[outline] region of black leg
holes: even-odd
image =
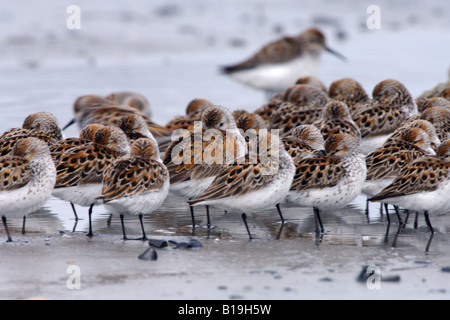
[[[402,228],[403,228],[403,225],[400,223],[398,227],[397,231],[394,237],[394,239],[392,243],[392,247],[395,248],[396,246],[397,240]]]
[[[89,237],[93,237],[92,226],[92,215],[94,204],[92,204],[89,208],[88,214],[89,218],[89,231],[87,235]]]
[[[389,226],[390,224],[390,218],[388,208],[388,204],[386,203],[382,204],[384,205],[386,215]]]
[[[75,232],[76,231],[77,223],[78,225],[78,220],[75,220],[74,226],[73,227],[72,232]]]
[[[394,207],[396,214],[398,218],[399,224],[402,225],[403,225],[403,221],[400,214],[399,209],[399,207],[394,205]]]
[[[7,236],[7,241],[5,242],[12,242],[12,239],[7,226],[7,218],[4,216],[2,216],[2,220]]]
[[[282,231],[284,227],[284,223],[283,222],[280,226],[280,228],[277,235],[276,240],[279,240],[281,237]]]
[[[23,216],[22,231],[22,235],[25,235],[26,233],[25,229],[26,223],[26,216]]]
[[[72,203],[70,203],[75,217],[76,222],[77,221],[79,220],[76,210],[75,205]]]
[[[125,227],[124,222],[124,215],[121,214],[120,217],[122,229],[123,235],[123,240],[128,240],[128,239],[126,235]]]
[[[195,229],[195,222],[194,209],[192,205],[189,205],[190,209],[191,216],[193,229]]]
[[[433,231],[430,235],[430,237],[427,243],[427,245],[425,251],[425,252],[429,252],[429,250],[432,240],[434,236],[434,235]]]
[[[276,207],[280,217],[282,223],[283,225],[285,221],[280,208],[280,204],[277,204]]]
[[[429,217],[428,211],[425,211],[424,214],[426,223],[429,228],[432,234],[433,232],[434,234],[434,229],[431,224]]]
[[[404,220],[403,228],[405,228],[408,222],[410,213],[408,209],[405,209],[406,215],[405,222]]]
[[[418,227],[418,220],[419,212],[416,211],[415,216],[414,225],[414,229],[417,229]]]
[[[366,198],[366,210],[365,213],[367,217],[369,214],[369,198]]]
[[[207,224],[208,230],[211,226],[210,215],[209,209],[209,206],[207,204],[206,208],[207,216]]]
[[[252,240],[253,238],[250,231],[247,221],[247,216],[244,212],[242,215],[242,219],[245,225],[249,238],[249,240]]]
[[[110,214],[107,220],[107,227],[110,228],[111,226],[113,214]]]
[[[390,229],[390,223],[388,223],[386,229],[386,231],[384,241],[386,243],[388,242],[388,238]]]
[[[324,233],[324,229],[320,215],[320,211],[319,208],[315,207],[313,207],[315,218],[316,227],[315,232],[318,233]]]
[[[148,239],[146,235],[144,226],[143,221],[143,215],[141,214],[140,213],[139,218],[141,226],[142,234],[142,239],[143,241],[147,241]]]

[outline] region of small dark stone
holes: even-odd
[[[366,282],[369,276],[367,273],[367,268],[370,266],[366,265],[362,267],[362,269],[359,274],[357,278],[357,281],[360,282]]]
[[[443,272],[450,272],[450,266],[446,267],[442,267],[441,270]]]
[[[192,239],[191,238],[190,242],[178,242],[173,240],[169,240],[169,244],[170,243],[175,245],[174,249],[183,249],[196,248],[200,248],[204,246],[198,240]]]
[[[399,275],[391,275],[387,276],[382,276],[381,279],[382,282],[399,282],[401,278],[400,277]]]
[[[366,265],[367,266],[363,266],[362,269],[357,278],[357,281],[363,283],[367,282],[370,276],[374,275],[375,271],[369,274],[366,270],[370,267]],[[399,275],[392,275],[384,276],[380,274],[380,280],[383,282],[399,282],[401,278],[400,277]]]
[[[195,239],[191,239],[189,243],[190,247],[195,248],[199,248],[203,247],[202,243]]]
[[[419,264],[431,264],[433,263],[429,261],[419,260],[415,260],[414,263]]]
[[[178,242],[174,248],[175,249],[185,249],[190,248],[190,247],[189,243],[185,242],[180,242],[179,244]]]
[[[164,240],[154,239],[149,239],[149,245],[158,248],[163,248],[168,247],[168,242]]]
[[[324,278],[319,279],[319,281],[324,282],[331,282],[334,280],[328,277],[324,277]]]
[[[148,248],[145,252],[138,256],[140,257],[137,257],[141,260],[149,261],[156,260],[157,260],[157,251],[152,248]]]

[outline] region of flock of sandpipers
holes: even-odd
[[[55,116],[47,112],[37,112],[26,117],[21,128],[13,128],[0,135],[0,213],[8,242],[13,241],[7,225],[7,219],[23,217],[24,233],[26,216],[43,206],[52,195],[71,204],[77,219],[76,206],[89,207],[89,236],[93,236],[91,217],[95,205],[103,205],[108,212],[119,215],[122,223],[123,238],[127,241],[123,216],[136,215],[140,220],[143,240],[147,239],[142,216],[159,209],[171,193],[184,198],[191,211],[192,227],[196,227],[194,207],[205,206],[210,227],[209,206],[241,214],[251,240],[252,236],[246,220],[247,214],[275,207],[283,223],[282,204],[288,203],[311,208],[315,218],[317,235],[325,232],[320,216],[321,211],[344,207],[362,193],[371,201],[384,203],[389,218],[388,204],[393,206],[401,224],[405,224],[399,209],[416,212],[416,228],[418,214],[423,214],[432,235],[434,231],[428,214],[450,212],[450,82],[414,99],[403,83],[392,79],[383,80],[374,87],[371,98],[357,80],[350,78],[335,80],[328,88],[315,76],[298,77],[284,90],[265,81],[288,70],[292,71],[286,81],[291,81],[291,73],[301,74],[296,65],[317,59],[323,49],[334,53],[326,47],[323,35],[317,29],[309,29],[296,38],[286,38],[268,45],[248,61],[223,69],[226,74],[239,74],[243,82],[251,80],[265,90],[278,92],[270,101],[254,111],[232,110],[203,99],[194,99],[188,103],[185,115],[177,116],[164,126],[153,122],[149,102],[142,94],[131,92],[115,92],[107,96],[83,95],[74,102],[74,120],[61,129]],[[81,128],[79,137],[63,138],[63,129],[75,123]],[[255,148],[249,131],[268,143]],[[231,161],[224,161],[224,155],[231,155]]]

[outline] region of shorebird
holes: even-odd
[[[188,104],[186,108],[185,115],[176,116],[166,124],[166,127],[171,130],[182,129],[186,129],[188,130],[193,129],[194,121],[200,121],[202,116],[203,111],[210,107],[215,106],[211,102],[205,99],[198,98],[191,100]]]
[[[328,90],[328,94],[331,99],[337,100],[345,103],[348,107],[352,116],[358,109],[358,104],[366,102],[369,100],[369,97],[364,89],[361,84],[357,81],[351,78],[344,78],[332,82]]]
[[[346,133],[361,138],[361,133],[359,128],[353,120],[352,120],[349,108],[344,102],[333,100],[325,105],[323,111],[321,120],[314,123],[319,129],[325,141],[331,134],[342,133]]]
[[[163,158],[163,162],[169,171],[171,184],[170,191],[186,199],[192,199],[197,197],[207,189],[218,173],[222,170],[222,166],[228,162],[226,157],[230,156],[230,161],[244,156],[247,150],[246,141],[237,127],[234,119],[229,109],[221,106],[214,106],[205,110],[202,115],[201,126],[197,127],[195,125],[193,130],[187,131],[177,139],[173,141],[166,150]],[[195,220],[193,207],[190,206],[193,228],[195,228]],[[207,207],[208,226],[210,226],[209,212],[209,208]]]
[[[165,200],[168,194],[170,184],[168,171],[160,159],[158,147],[155,145],[153,140],[146,138],[139,138],[131,145],[131,156],[120,159],[115,162],[105,171],[104,175],[102,195],[99,199],[107,210],[112,213],[120,215],[124,240],[130,240],[126,234],[124,220],[124,215],[138,215],[141,224],[142,236],[141,240],[148,240],[145,231],[143,220],[143,215],[149,214],[158,209]]]
[[[258,133],[259,141],[264,138],[268,145],[264,146],[266,152],[262,152],[262,147],[256,153],[250,153],[245,156],[245,161],[237,161],[232,164],[224,166],[223,170],[218,174],[208,188],[199,196],[188,201],[191,206],[202,205],[206,205],[221,208],[229,212],[236,212],[241,213],[250,239],[253,239],[246,221],[246,215],[258,211],[264,210],[272,207],[276,207],[280,216],[282,223],[284,223],[284,219],[281,211],[280,206],[288,192],[295,172],[294,164],[292,159],[286,151],[281,141],[268,134]]]
[[[138,110],[142,113],[150,120],[152,116],[152,113],[148,99],[143,95],[139,93],[134,92],[122,91],[117,91],[119,92],[114,92],[105,97],[109,100],[117,103],[117,104],[129,106],[134,108]]]
[[[97,130],[94,136],[94,141],[67,150],[56,164],[57,176],[55,187],[53,194],[56,197],[74,204],[89,208],[89,231],[87,235],[92,237],[92,212],[94,205],[99,204],[99,200],[97,198],[101,196],[103,184],[102,185],[104,170],[116,160],[121,157],[129,155],[130,151],[130,146],[127,136],[119,128],[111,126],[106,126]]]
[[[221,68],[223,73],[244,84],[254,88],[266,91],[270,96],[285,90],[296,82],[299,78],[307,76],[316,76],[319,68],[321,55],[324,50],[331,53],[344,60],[343,56],[327,46],[324,34],[316,28],[310,28],[294,37],[284,37],[268,44],[263,47],[250,58],[242,62]]]
[[[34,137],[44,141],[50,146],[59,142],[63,137],[63,135],[56,118],[54,115],[48,112],[37,112],[39,113],[34,113],[27,116],[21,128],[11,128],[0,136],[0,156],[4,156],[11,152],[16,142],[23,138]]]
[[[361,191],[369,197],[371,197],[380,192],[391,183],[404,167],[413,161],[425,156],[431,155],[435,155],[435,151],[432,148],[431,139],[436,135],[423,129],[429,130],[430,123],[427,124],[422,121],[418,120],[410,124],[402,127],[395,131],[381,147],[369,153],[365,158],[367,169],[366,180]],[[389,223],[390,221],[387,204],[385,204],[386,213]],[[394,207],[401,224],[402,220],[398,212],[398,207]],[[367,204],[367,215],[368,213],[368,202]]]
[[[426,120],[432,123],[435,127],[438,138],[442,141],[446,140],[450,138],[450,109],[443,107],[432,107],[427,109],[421,114],[420,119]]]
[[[434,231],[429,218],[429,214],[442,213],[447,213],[450,209],[450,202],[448,196],[450,192],[450,143],[448,140],[442,143],[438,149],[437,153],[437,157],[423,157],[415,161],[404,167],[391,184],[368,200],[391,204],[411,210],[414,210],[424,214],[426,223],[432,234],[425,250],[428,251]]]
[[[323,107],[330,101],[327,94],[322,90],[312,85],[295,85],[286,90],[284,100],[276,109],[274,109],[269,120],[269,128],[279,129],[281,137],[287,137],[298,125],[307,124],[311,124],[321,119],[323,111]]]
[[[73,106],[74,112],[74,118],[62,129],[64,130],[76,122],[80,128],[84,128],[86,125],[95,123],[105,125],[105,126],[116,125],[117,121],[126,115],[132,114],[136,114],[140,116],[145,120],[150,131],[159,143],[170,140],[171,130],[152,121],[143,113],[137,109],[130,106],[122,105],[102,97],[94,95],[87,95],[77,98]]]
[[[82,146],[91,142],[94,141],[94,137],[96,132],[100,129],[104,127],[103,125],[95,124],[91,124],[82,129],[80,132],[79,138],[72,137],[61,140],[56,144],[50,146],[50,151],[54,164],[57,165],[60,161],[63,155],[69,150],[73,148]],[[78,221],[78,215],[75,208],[75,206],[71,201],[71,205],[75,218],[75,220]]]
[[[55,184],[56,172],[47,144],[39,139],[31,137],[17,141],[10,155],[6,156],[0,157],[0,213],[7,236],[7,242],[11,242],[12,239],[7,226],[7,219],[14,218],[23,218],[23,226],[22,233],[24,233],[26,216],[42,207],[51,195]]]
[[[324,152],[324,140],[322,135],[319,129],[313,125],[300,125],[294,129],[290,135],[282,139],[286,150],[293,159],[295,163],[304,157],[317,155]]]
[[[363,155],[360,150],[359,142],[359,138],[345,133],[338,133],[330,136],[325,142],[325,155],[320,155],[309,157],[303,157],[294,163],[296,168],[295,175],[289,193],[286,198],[286,202],[295,204],[305,207],[313,207],[316,224],[316,233],[324,233],[324,229],[320,216],[320,211],[334,209],[343,207],[353,200],[360,194],[366,175],[366,166]]]
[[[364,154],[366,154],[379,147],[385,142],[389,135],[393,133],[396,129],[402,126],[409,117],[418,113],[417,106],[410,93],[404,85],[398,81],[391,79],[380,81],[374,88],[372,94],[373,98],[365,102],[358,104],[358,110],[356,110],[352,117],[355,122],[360,128],[362,140],[361,143],[361,148]]]
[[[300,84],[307,84],[315,86],[320,89],[327,93],[328,93],[328,91],[325,85],[319,78],[311,76],[305,76],[307,77],[302,77],[298,79],[295,83],[295,85]]]

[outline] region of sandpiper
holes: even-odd
[[[355,122],[360,128],[362,140],[361,143],[361,148],[364,154],[366,154],[382,145],[386,141],[387,137],[393,133],[397,128],[401,127],[410,116],[418,113],[417,106],[410,93],[404,85],[398,81],[391,79],[380,81],[374,88],[372,94],[373,98],[365,102],[358,104],[358,110],[356,110],[352,117]]]
[[[429,218],[429,214],[440,213],[447,213],[450,209],[450,202],[448,198],[450,191],[450,141],[444,141],[437,150],[437,157],[423,157],[415,161],[404,167],[391,184],[371,198],[370,201],[377,201],[390,204],[424,213],[427,225],[433,235],[434,231]],[[432,235],[425,250],[428,252],[432,237]]]
[[[256,154],[250,153],[246,155],[244,162],[236,162],[232,164],[224,166],[223,170],[218,174],[210,185],[201,195],[188,201],[189,205],[209,205],[223,209],[229,212],[234,212],[241,213],[250,239],[253,239],[246,221],[246,215],[258,211],[264,210],[272,207],[276,207],[283,223],[284,221],[280,206],[288,192],[294,176],[295,170],[294,164],[292,159],[286,151],[281,141],[277,141],[277,137],[259,132],[259,140],[266,139],[266,152],[262,153],[260,148]]]
[[[274,109],[269,120],[270,128],[280,129],[280,133],[281,137],[287,137],[298,125],[307,124],[312,124],[313,122],[321,119],[323,111],[323,107],[330,101],[327,94],[322,90],[312,85],[295,85],[286,90],[284,100],[276,109]]]
[[[330,98],[336,100],[343,102],[349,107],[352,116],[358,110],[357,104],[366,102],[370,99],[363,87],[359,82],[352,78],[344,78],[332,82],[329,88],[328,93]]]
[[[50,146],[59,142],[63,137],[63,135],[56,118],[53,114],[46,112],[37,112],[39,113],[34,113],[27,116],[21,128],[13,128],[7,131],[0,136],[0,156],[4,156],[11,152],[14,145],[18,140],[30,137],[34,137],[44,141]]]
[[[0,157],[0,212],[7,236],[7,242],[11,242],[12,239],[7,226],[7,219],[12,218],[24,218],[23,231],[24,233],[25,219],[28,214],[37,210],[44,205],[52,193],[55,184],[56,172],[50,153],[48,145],[39,139],[31,137],[17,141],[10,155],[6,156]]]
[[[53,195],[58,198],[80,206],[89,207],[89,231],[87,235],[92,237],[92,212],[94,205],[99,204],[99,200],[97,198],[101,196],[103,184],[102,185],[104,170],[118,158],[129,155],[130,151],[130,146],[127,136],[119,128],[111,126],[106,126],[97,130],[94,136],[94,141],[67,150],[56,164],[57,176],[55,187]]]
[[[152,116],[152,111],[148,100],[143,94],[135,92],[123,91],[117,91],[119,92],[114,92],[105,97],[107,99],[115,102],[121,105],[124,105],[132,107],[138,110],[142,113],[150,120]]]
[[[63,128],[64,130],[76,122],[80,128],[84,128],[86,125],[95,123],[105,125],[107,126],[114,125],[124,116],[130,114],[136,114],[144,118],[150,131],[159,142],[170,140],[171,130],[152,121],[143,113],[137,109],[130,106],[122,105],[102,97],[94,95],[87,95],[77,98],[73,106],[74,112],[74,118]]]
[[[170,191],[186,199],[196,198],[206,190],[220,171],[223,164],[227,162],[226,158],[229,154],[231,157],[230,161],[241,157],[245,155],[247,149],[246,142],[238,128],[230,110],[221,106],[214,106],[205,110],[202,115],[201,127],[186,132],[171,143],[164,154],[163,161],[169,171],[171,184]],[[208,150],[212,151],[217,149],[223,150],[223,154],[208,154]],[[193,223],[193,228],[195,228],[195,221],[193,207],[191,206],[191,215]],[[207,208],[208,226],[210,226],[208,207]]]
[[[169,189],[169,173],[160,158],[158,146],[154,144],[154,140],[146,138],[139,138],[131,145],[131,156],[120,159],[115,162],[106,170],[104,175],[102,195],[100,199],[106,209],[111,213],[120,215],[124,240],[130,240],[126,235],[124,223],[124,215],[138,215],[141,224],[142,236],[141,240],[147,240],[143,220],[143,215],[149,214],[158,209],[166,199]]]
[[[324,229],[320,216],[320,210],[329,210],[343,207],[353,200],[360,194],[366,175],[367,170],[363,155],[360,150],[359,141],[358,137],[344,133],[338,133],[330,136],[325,142],[325,155],[321,155],[309,157],[304,157],[295,162],[296,170],[294,178],[288,195],[286,198],[286,202],[308,207],[313,207],[316,220],[316,233],[323,233]]]
[[[370,196],[373,196],[389,185],[401,170],[404,167],[413,161],[428,155],[435,155],[435,151],[432,149],[429,136],[425,131],[420,128],[408,125],[399,129],[383,146],[373,151],[366,156],[367,174],[366,180],[362,192]]]
[[[96,124],[92,124],[87,126],[80,131],[79,138],[72,137],[61,140],[57,144],[50,146],[50,150],[53,161],[57,166],[61,159],[65,155],[67,151],[73,148],[82,146],[91,142],[94,141],[94,137],[96,132],[100,129],[104,127],[103,125]],[[76,211],[74,203],[70,202],[75,218],[75,220],[78,221],[78,215]]]
[[[275,94],[283,91],[296,82],[299,78],[307,76],[317,76],[322,52],[327,51],[345,60],[343,56],[330,48],[326,45],[325,36],[321,31],[315,28],[310,28],[295,37],[286,37],[270,43],[263,47],[250,58],[240,63],[222,68],[223,73],[242,83],[251,87]]]
[[[324,152],[324,140],[322,135],[319,129],[313,125],[300,125],[294,129],[290,135],[282,139],[284,146],[286,150],[293,159],[295,163],[304,157],[317,155]]]
[[[435,127],[438,138],[442,141],[446,140],[450,138],[450,109],[443,107],[432,107],[427,109],[421,114],[420,119],[426,120],[432,123]]]
[[[351,117],[350,111],[348,107],[344,102],[333,100],[325,105],[322,115],[322,119],[314,123],[319,129],[325,141],[331,134],[342,133],[347,133],[351,135],[361,138],[361,133],[359,128],[356,124]]]
[[[181,129],[185,129],[189,130],[193,128],[194,121],[200,121],[203,111],[210,107],[214,106],[213,103],[208,100],[200,98],[195,98],[189,102],[186,108],[185,115],[176,116],[166,124],[166,127],[171,130]]]

